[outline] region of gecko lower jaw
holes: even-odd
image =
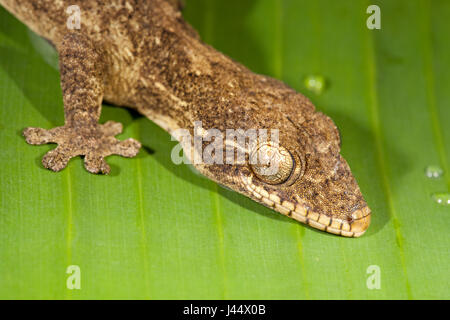
[[[270,193],[262,187],[257,186],[252,183],[253,176],[240,176],[250,194],[253,199],[276,211],[293,219],[308,225],[314,228],[334,234],[346,237],[359,237],[364,234],[370,225],[371,215],[371,211],[368,206],[356,210],[351,214],[352,220],[350,221],[343,219],[331,217],[320,213],[315,212],[298,203],[294,203],[287,200],[282,200],[276,193]]]

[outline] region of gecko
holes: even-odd
[[[248,155],[242,164],[194,163],[194,167],[207,178],[297,221],[326,232],[346,237],[358,237],[365,233],[370,223],[371,212],[346,161],[340,154],[341,140],[337,127],[329,117],[318,111],[309,99],[277,79],[255,73],[203,42],[195,29],[183,19],[181,6],[178,0],[113,0],[106,2],[99,0],[0,0],[0,4],[33,31],[54,45],[59,57],[59,67],[65,120],[62,126],[49,129],[29,127],[22,132],[26,142],[33,145],[54,143],[58,146],[44,155],[42,161],[44,167],[54,171],[61,171],[73,157],[83,156],[85,169],[92,173],[108,174],[110,170],[105,158],[111,154],[134,158],[142,145],[134,139],[118,140],[115,136],[122,132],[122,124],[110,120],[100,125],[99,120],[103,101],[118,106],[134,109],[171,134],[183,128],[193,132],[196,122],[201,121],[203,128],[222,130],[240,128],[244,130],[254,128],[278,130],[278,144],[256,144],[255,148],[276,156],[269,159],[280,169],[272,174],[263,174],[267,164],[250,163]],[[80,29],[68,29],[66,10],[72,4],[80,7]]]

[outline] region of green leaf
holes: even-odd
[[[169,135],[147,119],[120,108],[105,105],[101,121],[114,120],[124,123],[125,131],[120,138],[133,137],[142,141],[145,147],[136,159],[109,157],[112,173],[109,177],[87,174],[80,159],[72,160],[67,168],[59,173],[48,172],[40,163],[43,154],[54,146],[28,146],[19,132],[27,126],[54,127],[64,122],[58,71],[47,63],[25,27],[2,8],[0,15],[0,298],[51,299],[125,298],[256,299],[332,299],[449,298],[450,207],[434,202],[431,194],[450,192],[450,49],[449,34],[450,2],[445,0],[346,1],[326,0],[188,0],[184,15],[206,42],[257,72],[275,76],[309,97],[320,110],[331,116],[341,130],[343,155],[348,161],[373,212],[372,225],[363,237],[356,239],[342,238],[308,228],[195,174],[186,166],[172,164],[169,154],[174,145]],[[381,30],[368,30],[366,9],[372,3],[381,7]],[[80,266],[81,289],[69,290],[66,285],[69,265]],[[368,269],[372,264],[380,267],[382,288],[371,290],[367,287]],[[305,78],[318,75],[327,82],[321,95],[310,91],[305,87]],[[430,179],[425,174],[425,167],[438,164],[444,171],[442,178]]]

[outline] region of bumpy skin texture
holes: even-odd
[[[34,31],[54,44],[60,55],[61,84],[63,91],[66,122],[64,126],[49,130],[28,127],[24,132],[27,141],[34,144],[56,142],[59,146],[43,159],[44,166],[54,170],[62,170],[72,156],[85,155],[85,167],[92,172],[109,172],[109,168],[103,158],[113,153],[131,157],[136,154],[141,144],[134,140],[119,142],[113,137],[121,131],[120,125],[112,123],[98,124],[102,98],[113,104],[134,108],[170,133],[180,128],[186,128],[193,132],[194,121],[201,121],[203,129],[217,128],[223,132],[227,129],[279,129],[280,144],[296,157],[296,170],[302,174],[292,176],[286,183],[271,185],[256,177],[249,164],[233,165],[195,165],[200,172],[211,179],[297,220],[316,228],[340,235],[357,237],[364,233],[370,223],[370,212],[346,161],[341,157],[339,132],[331,119],[316,110],[309,100],[277,80],[254,73],[202,42],[195,31],[183,20],[178,2],[174,0],[115,0],[106,2],[98,0],[71,1],[53,0],[0,0],[1,4]],[[76,32],[68,30],[66,8],[75,4],[81,8],[81,29]]]

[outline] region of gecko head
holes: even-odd
[[[276,121],[279,129],[279,143],[268,142],[257,144],[249,154],[247,164],[238,169],[240,192],[282,214],[321,230],[348,237],[359,237],[365,232],[370,223],[370,211],[361,193],[358,185],[346,161],[340,154],[340,139],[338,130],[331,119],[319,112],[313,112],[299,124],[293,121],[294,117],[288,117],[284,116]],[[252,161],[254,153],[266,160],[261,163]]]

